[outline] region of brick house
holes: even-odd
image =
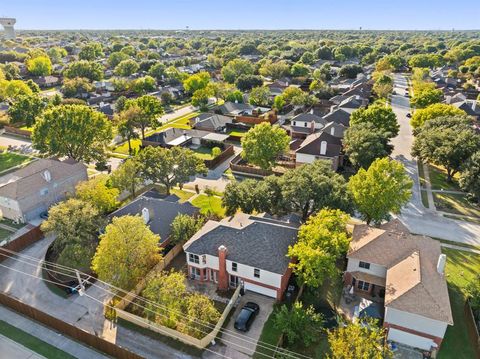
[[[233,217],[224,219],[220,221],[209,221],[183,246],[186,256],[189,276],[192,280],[209,281],[217,284],[220,290],[226,290],[243,284],[245,289],[281,300],[291,276],[290,260],[287,256],[288,247],[296,242],[298,224],[264,217],[241,214],[237,214]]]

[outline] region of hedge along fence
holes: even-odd
[[[145,287],[149,280],[153,278],[157,273],[165,269],[176,256],[184,250],[182,244],[177,244],[166,254],[158,264],[154,266],[152,270],[136,285],[134,289],[124,296],[115,306],[116,310],[124,310],[135,298],[135,296],[139,295]]]
[[[139,326],[153,331],[160,334],[165,335],[189,345],[193,346],[199,349],[204,349],[216,338],[218,334],[239,296],[241,290],[241,286],[238,286],[213,330],[200,339],[191,336],[180,332],[174,329],[169,328],[150,321],[149,320],[125,311],[116,307],[116,313],[119,318]]]

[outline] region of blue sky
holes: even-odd
[[[17,29],[181,29],[188,26],[192,29],[359,29],[424,29],[480,29],[480,0],[327,0],[191,0],[94,0],[62,0],[2,0],[0,7],[0,16],[17,17]]]

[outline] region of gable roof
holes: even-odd
[[[333,122],[344,125],[344,126],[348,127],[349,125],[350,117],[350,113],[344,109],[340,108],[332,111],[325,115],[323,118],[327,123],[329,122]]]
[[[211,133],[207,131],[195,130],[190,130],[174,128],[169,128],[162,131],[151,135],[145,138],[146,141],[156,142],[162,145],[167,145],[172,144],[172,141],[177,141],[176,145],[180,145],[184,142],[192,138],[193,137],[197,137],[201,138]],[[183,142],[182,140],[181,136],[183,138]]]
[[[440,242],[427,237],[410,234],[407,228],[397,219],[377,228],[370,227],[366,225],[358,225],[354,227],[352,239],[347,257],[379,265],[387,268],[385,302],[385,306],[415,314],[450,324],[453,324],[453,320],[446,281],[443,275],[437,272],[437,262],[441,252]]]
[[[194,118],[195,124],[194,122],[194,127],[199,127],[207,129],[214,131],[219,129],[225,127],[227,123],[232,123],[234,118],[222,115],[206,113],[203,113]]]
[[[342,142],[340,137],[333,136],[329,133],[324,131],[320,131],[307,136],[300,146],[296,151],[296,153],[300,153],[321,156],[329,157],[333,157],[337,156],[341,153],[342,147]],[[321,155],[320,152],[321,142],[327,141],[327,148],[326,153]]]
[[[154,192],[147,192],[147,193],[137,198],[125,206],[110,214],[109,218],[119,217],[127,215],[137,215],[142,216],[143,207],[149,210],[149,215],[150,219],[148,225],[153,233],[160,235],[160,243],[162,243],[168,239],[171,233],[171,224],[178,214],[194,215],[198,213],[199,209],[187,202],[183,203],[179,203],[177,198],[173,196],[165,198],[161,198]]]
[[[223,244],[227,249],[227,259],[245,265],[283,275],[287,269],[290,260],[287,256],[288,247],[296,242],[297,236],[297,228],[294,224],[269,218],[264,218],[242,214],[238,214],[232,219],[226,219],[219,222],[215,221],[209,221],[183,246],[186,252],[200,255],[207,254],[218,258],[218,248]]]
[[[16,200],[28,197],[48,185],[48,182],[53,183],[58,182],[71,177],[83,174],[83,179],[87,179],[87,173],[85,165],[70,159],[63,161],[55,159],[37,159],[22,168],[7,174],[0,177],[0,196]],[[45,173],[48,172],[50,180],[46,180]]]
[[[292,122],[295,121],[311,123],[312,122],[319,123],[324,125],[328,122],[321,117],[314,114],[308,113],[301,113],[291,119]]]

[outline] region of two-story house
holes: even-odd
[[[291,273],[290,260],[287,256],[289,246],[294,244],[297,239],[297,224],[280,220],[240,213],[230,218],[226,218],[220,221],[209,220],[183,247],[186,254],[189,275],[192,280],[209,281],[217,284],[220,291],[243,284],[245,290],[250,290],[280,300],[287,286]]]
[[[385,312],[382,324],[387,330],[389,340],[425,350],[434,350],[440,347],[448,325],[454,325],[444,271],[446,257],[441,251],[440,243],[428,237],[410,234],[407,228],[396,219],[377,228],[361,225],[355,226],[347,257],[348,263],[344,278],[345,283],[353,288],[356,295],[369,299],[384,302]]]

